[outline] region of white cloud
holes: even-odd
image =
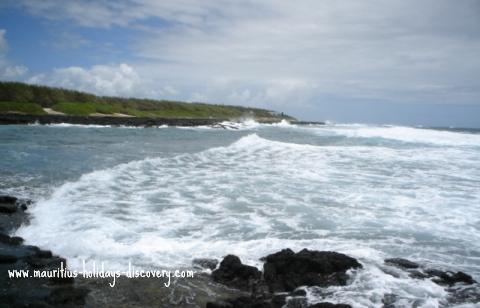
[[[136,60],[128,63],[137,77],[119,72],[119,68],[114,66],[99,66],[107,69],[110,73],[94,67],[89,69],[70,68],[54,71],[53,78],[57,84],[68,83],[86,90],[115,94],[138,93],[142,96],[171,95],[185,99],[269,106],[273,108],[287,104],[315,104],[319,97],[332,97],[347,100],[375,100],[400,102],[457,103],[479,104],[480,100],[480,36],[477,31],[480,27],[480,3],[475,0],[456,1],[444,0],[373,0],[351,1],[323,0],[282,1],[278,0],[244,1],[213,0],[197,1],[193,0],[159,1],[154,0],[84,1],[26,0],[21,3],[32,13],[56,20],[66,19],[82,26],[95,27],[107,27],[120,26],[140,30],[137,41],[131,46],[135,51]],[[165,84],[174,87],[175,93],[166,89]],[[133,83],[145,92],[134,91]]]
[[[64,31],[59,31],[55,33],[55,38],[52,46],[57,49],[62,51],[76,49],[90,44],[89,40],[88,40],[81,35],[73,32],[62,30]]]
[[[25,66],[11,65],[7,58],[7,53],[9,48],[8,43],[6,39],[6,29],[0,29],[0,79],[9,80],[16,80],[24,76],[28,71],[28,70]]]
[[[137,97],[156,98],[164,96],[171,96],[177,93],[175,88],[169,85],[155,88],[147,81],[141,79],[136,71],[128,64],[123,63],[118,65],[96,65],[89,68],[84,68],[75,66],[55,69],[51,72],[40,74],[33,76],[27,80],[30,83],[41,84],[45,84],[58,87],[78,89],[79,90],[106,96],[121,96],[128,97],[133,96]]]
[[[20,0],[19,4],[33,14],[54,20],[68,19],[79,25],[89,27],[97,27],[126,26],[136,21],[152,18],[160,18],[167,20],[189,24],[196,24],[203,21],[205,17],[209,15],[212,10],[216,10],[218,3],[222,6],[230,2],[226,0],[198,2],[190,0],[162,1],[150,0],[127,0],[119,1],[99,0],[95,1],[73,0],[68,1],[48,0],[36,1],[38,0]]]
[[[8,66],[4,68],[3,69],[1,73],[0,71],[0,76],[5,79],[10,80],[16,80],[26,75],[28,71],[28,68],[24,66]]]
[[[6,60],[6,54],[8,50],[8,45],[7,41],[5,37],[6,31],[5,29],[0,29],[0,67]]]
[[[34,83],[48,84],[68,88],[73,88],[89,92],[100,93],[104,95],[129,95],[139,83],[139,78],[136,72],[128,64],[121,64],[117,66],[97,65],[88,69],[73,66],[65,68],[55,69],[52,73],[37,75],[30,78],[29,82]]]

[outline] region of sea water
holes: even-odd
[[[359,259],[365,268],[353,274],[348,286],[309,291],[310,299],[347,303],[357,307],[381,307],[385,294],[393,294],[404,306],[435,307],[445,304],[448,294],[444,288],[428,280],[414,279],[400,272],[391,276],[383,260],[390,257],[404,257],[434,268],[465,271],[480,281],[480,131],[472,130],[342,124],[299,126],[284,123],[269,125],[249,121],[238,125],[234,129],[158,127],[142,128],[63,125],[0,126],[0,193],[30,198],[37,202],[30,208],[31,223],[15,232],[30,244],[39,246],[67,258],[70,268],[80,268],[83,261],[103,262],[111,269],[123,269],[130,261],[140,268],[188,268],[193,258],[221,258],[228,253],[238,255],[244,263],[261,267],[260,257],[284,248],[338,251]]]

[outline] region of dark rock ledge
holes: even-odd
[[[236,298],[221,302],[212,302],[207,304],[207,308],[246,308],[250,307],[261,308],[300,307],[318,308],[327,307],[349,308],[347,304],[319,303],[307,307],[306,292],[299,287],[306,286],[317,286],[346,285],[348,278],[347,271],[353,269],[361,269],[362,265],[355,259],[340,253],[325,251],[312,251],[305,249],[296,253],[289,249],[285,249],[281,251],[262,258],[264,262],[263,275],[257,268],[242,264],[238,257],[231,255],[226,256],[216,270],[211,273],[214,281],[248,292],[251,295]]]
[[[208,302],[207,308],[330,308],[350,308],[350,305],[325,302],[309,305],[306,298],[306,292],[303,287],[309,286],[326,287],[335,285],[342,286],[348,283],[347,270],[362,270],[362,265],[355,259],[337,252],[303,250],[296,253],[289,249],[285,249],[279,252],[264,257],[263,273],[254,267],[242,264],[238,257],[231,255],[225,257],[217,269],[212,272],[212,277],[214,281],[248,293],[248,295],[217,302]],[[407,272],[413,279],[430,279],[434,282],[445,287],[449,293],[448,304],[454,305],[480,302],[480,287],[471,276],[462,272],[443,271],[426,267],[410,260],[398,258],[385,259],[386,271],[389,275],[388,268]],[[393,294],[385,294],[384,303],[384,308],[396,307],[397,295]]]
[[[92,116],[81,116],[59,115],[32,115],[10,114],[0,114],[0,125],[17,124],[32,124],[36,123],[41,124],[54,124],[65,123],[87,125],[101,125],[124,126],[141,126],[146,127],[166,125],[171,126],[188,126],[215,125],[229,119],[191,118],[152,118],[136,117]]]
[[[165,125],[172,126],[210,126],[227,129],[227,128],[234,129],[236,128],[233,126],[222,124],[222,122],[233,120],[227,118],[223,119],[219,118],[159,118],[137,117],[96,116],[82,116],[60,115],[38,115],[16,114],[0,114],[0,125],[21,125],[38,123],[39,124],[56,124],[63,123],[89,125],[133,126],[140,127],[148,127]],[[294,120],[289,123],[297,125],[324,125],[324,122],[318,122],[296,121]],[[261,118],[256,120],[261,123],[277,123],[282,120],[279,118]]]
[[[417,263],[406,259],[398,258],[385,259],[385,262],[387,265],[391,265],[406,271],[408,272],[410,277],[420,279],[430,279],[434,282],[440,285],[448,286],[452,286],[458,283],[462,283],[466,285],[471,285],[477,282],[469,275],[465,273],[460,271],[456,272],[448,271],[444,271],[436,269],[429,268],[421,265]]]
[[[75,287],[73,278],[67,276],[54,278],[9,278],[8,270],[28,270],[33,275],[33,270],[54,270],[61,267],[66,268],[66,259],[53,255],[51,251],[43,250],[35,246],[23,245],[23,238],[7,235],[15,230],[23,223],[28,223],[27,207],[32,203],[28,200],[22,200],[9,196],[0,196],[0,307],[84,307],[85,297],[88,292],[87,289]]]
[[[460,271],[454,271],[435,269],[407,259],[399,258],[385,259],[385,264],[391,267],[397,268],[401,271],[406,272],[411,278],[418,279],[429,279],[433,282],[444,287],[449,294],[448,300],[450,305],[456,305],[474,303],[480,303],[480,285],[469,275]],[[396,273],[386,270],[388,274],[394,275]],[[395,298],[395,295],[390,294],[390,299]],[[392,306],[386,305],[386,307],[394,307]]]

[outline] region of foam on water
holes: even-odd
[[[16,232],[30,243],[50,249],[68,259],[72,268],[80,268],[82,260],[104,262],[110,268],[124,269],[129,260],[139,267],[187,267],[194,257],[221,257],[229,253],[239,255],[245,263],[261,266],[260,257],[287,247],[297,250],[304,248],[339,251],[358,258],[366,268],[353,274],[349,286],[308,291],[312,302],[322,299],[350,303],[355,307],[381,307],[383,295],[394,293],[405,306],[434,307],[444,303],[447,295],[444,289],[428,280],[415,280],[400,272],[395,276],[388,274],[382,259],[388,257],[406,257],[441,268],[463,270],[480,279],[480,208],[473,205],[480,204],[480,153],[461,147],[474,144],[479,135],[400,128],[334,127],[310,128],[315,135],[321,130],[362,138],[395,138],[410,142],[425,142],[450,145],[446,147],[422,147],[400,148],[373,146],[320,146],[273,141],[251,134],[226,147],[219,147],[196,153],[146,159],[83,175],[77,181],[67,183],[55,190],[51,196],[38,202],[31,210],[33,219],[30,225],[23,227]],[[282,124],[292,130],[305,129]]]
[[[57,127],[62,128],[69,127],[88,128],[109,128],[112,126],[110,125],[106,125],[86,124],[81,124],[61,123],[55,123],[53,124],[45,124],[45,126],[52,127]],[[44,124],[40,124],[36,123],[34,124],[29,124],[29,126],[39,126]]]
[[[353,138],[378,138],[391,139],[404,142],[415,143],[422,143],[438,145],[457,146],[480,146],[480,135],[430,129],[396,126],[371,126],[362,124],[352,125],[344,125],[338,124],[324,127],[317,130],[321,133],[330,133],[347,136]]]

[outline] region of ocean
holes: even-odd
[[[341,252],[357,258],[365,267],[353,275],[348,286],[309,291],[309,296],[351,304],[355,307],[381,307],[384,294],[394,294],[408,306],[436,307],[446,300],[447,294],[444,288],[428,280],[415,279],[401,273],[392,276],[384,262],[384,258],[403,257],[435,268],[463,271],[480,281],[480,131],[472,129],[430,128],[352,124],[337,124],[298,126],[284,123],[266,125],[247,120],[233,129],[161,127],[143,128],[71,125],[0,126],[0,192],[37,201],[30,209],[31,222],[15,232],[30,244],[51,250],[67,259],[71,268],[80,270],[83,260],[101,262],[111,269],[125,268],[130,260],[138,268],[189,268],[193,258],[221,258],[227,254],[236,254],[244,263],[261,267],[261,257],[284,248],[326,250]]]

